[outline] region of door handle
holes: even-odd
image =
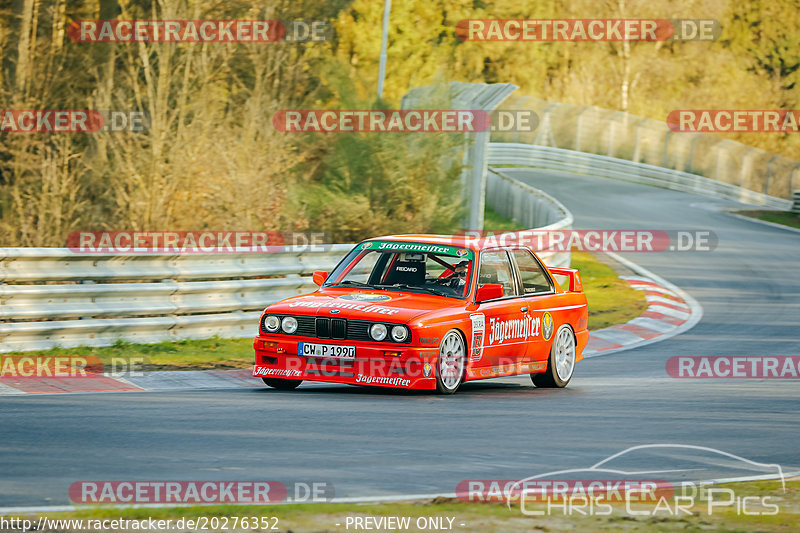
[[[522,307],[521,307],[520,311],[522,312],[526,312],[528,311],[528,307],[526,306]]]

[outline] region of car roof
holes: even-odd
[[[479,251],[486,248],[498,248],[497,242],[491,242],[495,239],[487,239],[482,235],[478,237],[466,235],[449,235],[427,234],[402,234],[377,237],[365,240],[364,242],[373,241],[383,241],[387,240],[403,242],[422,243],[445,245],[466,248],[475,251]]]

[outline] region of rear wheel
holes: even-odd
[[[531,374],[531,380],[537,387],[548,388],[564,388],[569,382],[574,372],[576,353],[576,347],[575,338],[572,330],[569,325],[564,324],[558,329],[553,342],[548,362],[547,370],[543,373]]]
[[[272,378],[262,377],[263,382],[268,386],[276,389],[283,390],[293,390],[297,388],[304,380],[292,380],[288,379]]]
[[[459,332],[455,329],[449,331],[441,341],[436,375],[437,391],[442,394],[452,394],[457,391],[464,379],[466,364],[466,347],[463,338]]]

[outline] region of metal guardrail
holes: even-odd
[[[778,198],[744,188],[689,173],[611,157],[545,146],[513,143],[490,143],[488,161],[490,166],[515,165],[526,166],[541,169],[583,174],[651,185],[670,189],[735,200],[776,209],[789,210],[792,206],[792,201]]]
[[[501,169],[488,168],[486,204],[490,206],[498,213],[519,223],[524,227],[545,230],[559,230],[571,228],[574,221],[573,215],[563,204],[553,197],[531,186],[502,174]]]
[[[45,248],[6,248],[0,250],[0,353],[46,349],[56,346],[105,346],[120,340],[147,343],[190,338],[227,337],[250,337],[256,333],[259,316],[264,307],[279,300],[316,290],[310,276],[316,270],[331,270],[353,244],[325,245],[325,251],[290,250],[276,253],[174,254],[129,254],[77,253],[67,249]],[[572,225],[572,215],[557,201],[529,186],[491,172],[492,178],[490,201],[498,211],[534,226],[547,225],[543,229],[566,229]],[[539,255],[549,266],[569,266],[569,252],[547,252]]]
[[[76,253],[68,249],[42,248],[0,248],[0,352],[44,349],[56,346],[99,346],[112,344],[118,340],[148,343],[186,338],[229,337],[247,337],[254,334],[260,313],[266,305],[284,298],[313,291],[316,287],[309,276],[316,270],[330,270],[353,245],[349,244],[329,245],[324,251],[289,251],[273,253],[175,254],[119,255],[96,253]]]

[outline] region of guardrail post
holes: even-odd
[[[797,163],[793,168],[790,174],[789,185],[789,189],[788,193],[789,198],[792,198],[792,194],[794,190],[795,198],[798,191],[794,189],[794,185],[795,175],[798,168],[800,168],[800,163]]]
[[[715,168],[714,179],[721,182],[721,173],[722,159],[723,149],[729,141],[727,140],[722,140],[714,147],[717,151],[717,155]]]
[[[764,187],[764,194],[769,194],[769,189],[771,174],[771,169],[772,163],[779,157],[776,153],[769,161],[767,167],[765,182]]]
[[[754,147],[749,147],[742,156],[742,160],[740,176],[740,182],[739,186],[744,187],[745,178],[751,166],[750,153],[757,149]]]
[[[649,119],[643,118],[635,125],[635,144],[633,158],[633,162],[638,163],[640,159],[641,155],[640,134],[640,129],[641,125],[645,123]]]
[[[611,117],[608,122],[609,122],[608,132],[607,134],[608,138],[607,147],[607,156],[612,158],[613,154],[613,143],[615,135],[616,124],[615,117],[621,113],[616,111]]]
[[[667,164],[668,160],[669,151],[669,143],[671,135],[673,132],[671,129],[666,132],[665,137],[663,150],[662,163],[661,167],[668,168]]]
[[[538,133],[534,141],[534,144],[545,146],[551,145],[555,147],[555,143],[554,136],[551,129],[550,122],[550,110],[559,105],[556,103],[552,103],[543,111]]]
[[[690,151],[689,158],[687,166],[687,173],[694,174],[693,164],[694,160],[695,149],[695,145],[698,140],[702,138],[702,134],[695,134],[690,144]]]
[[[580,145],[582,133],[582,122],[584,113],[591,107],[587,105],[588,106],[584,106],[577,116],[577,121],[574,147],[575,151],[580,151]]]
[[[526,96],[522,98],[522,100],[517,102],[516,110],[521,111],[526,102],[531,98],[528,96]],[[520,128],[514,128],[514,143],[520,143]],[[490,140],[491,143],[491,137]]]
[[[800,190],[795,190],[794,193],[793,201],[793,205],[791,209],[791,212],[795,213],[800,214]]]

